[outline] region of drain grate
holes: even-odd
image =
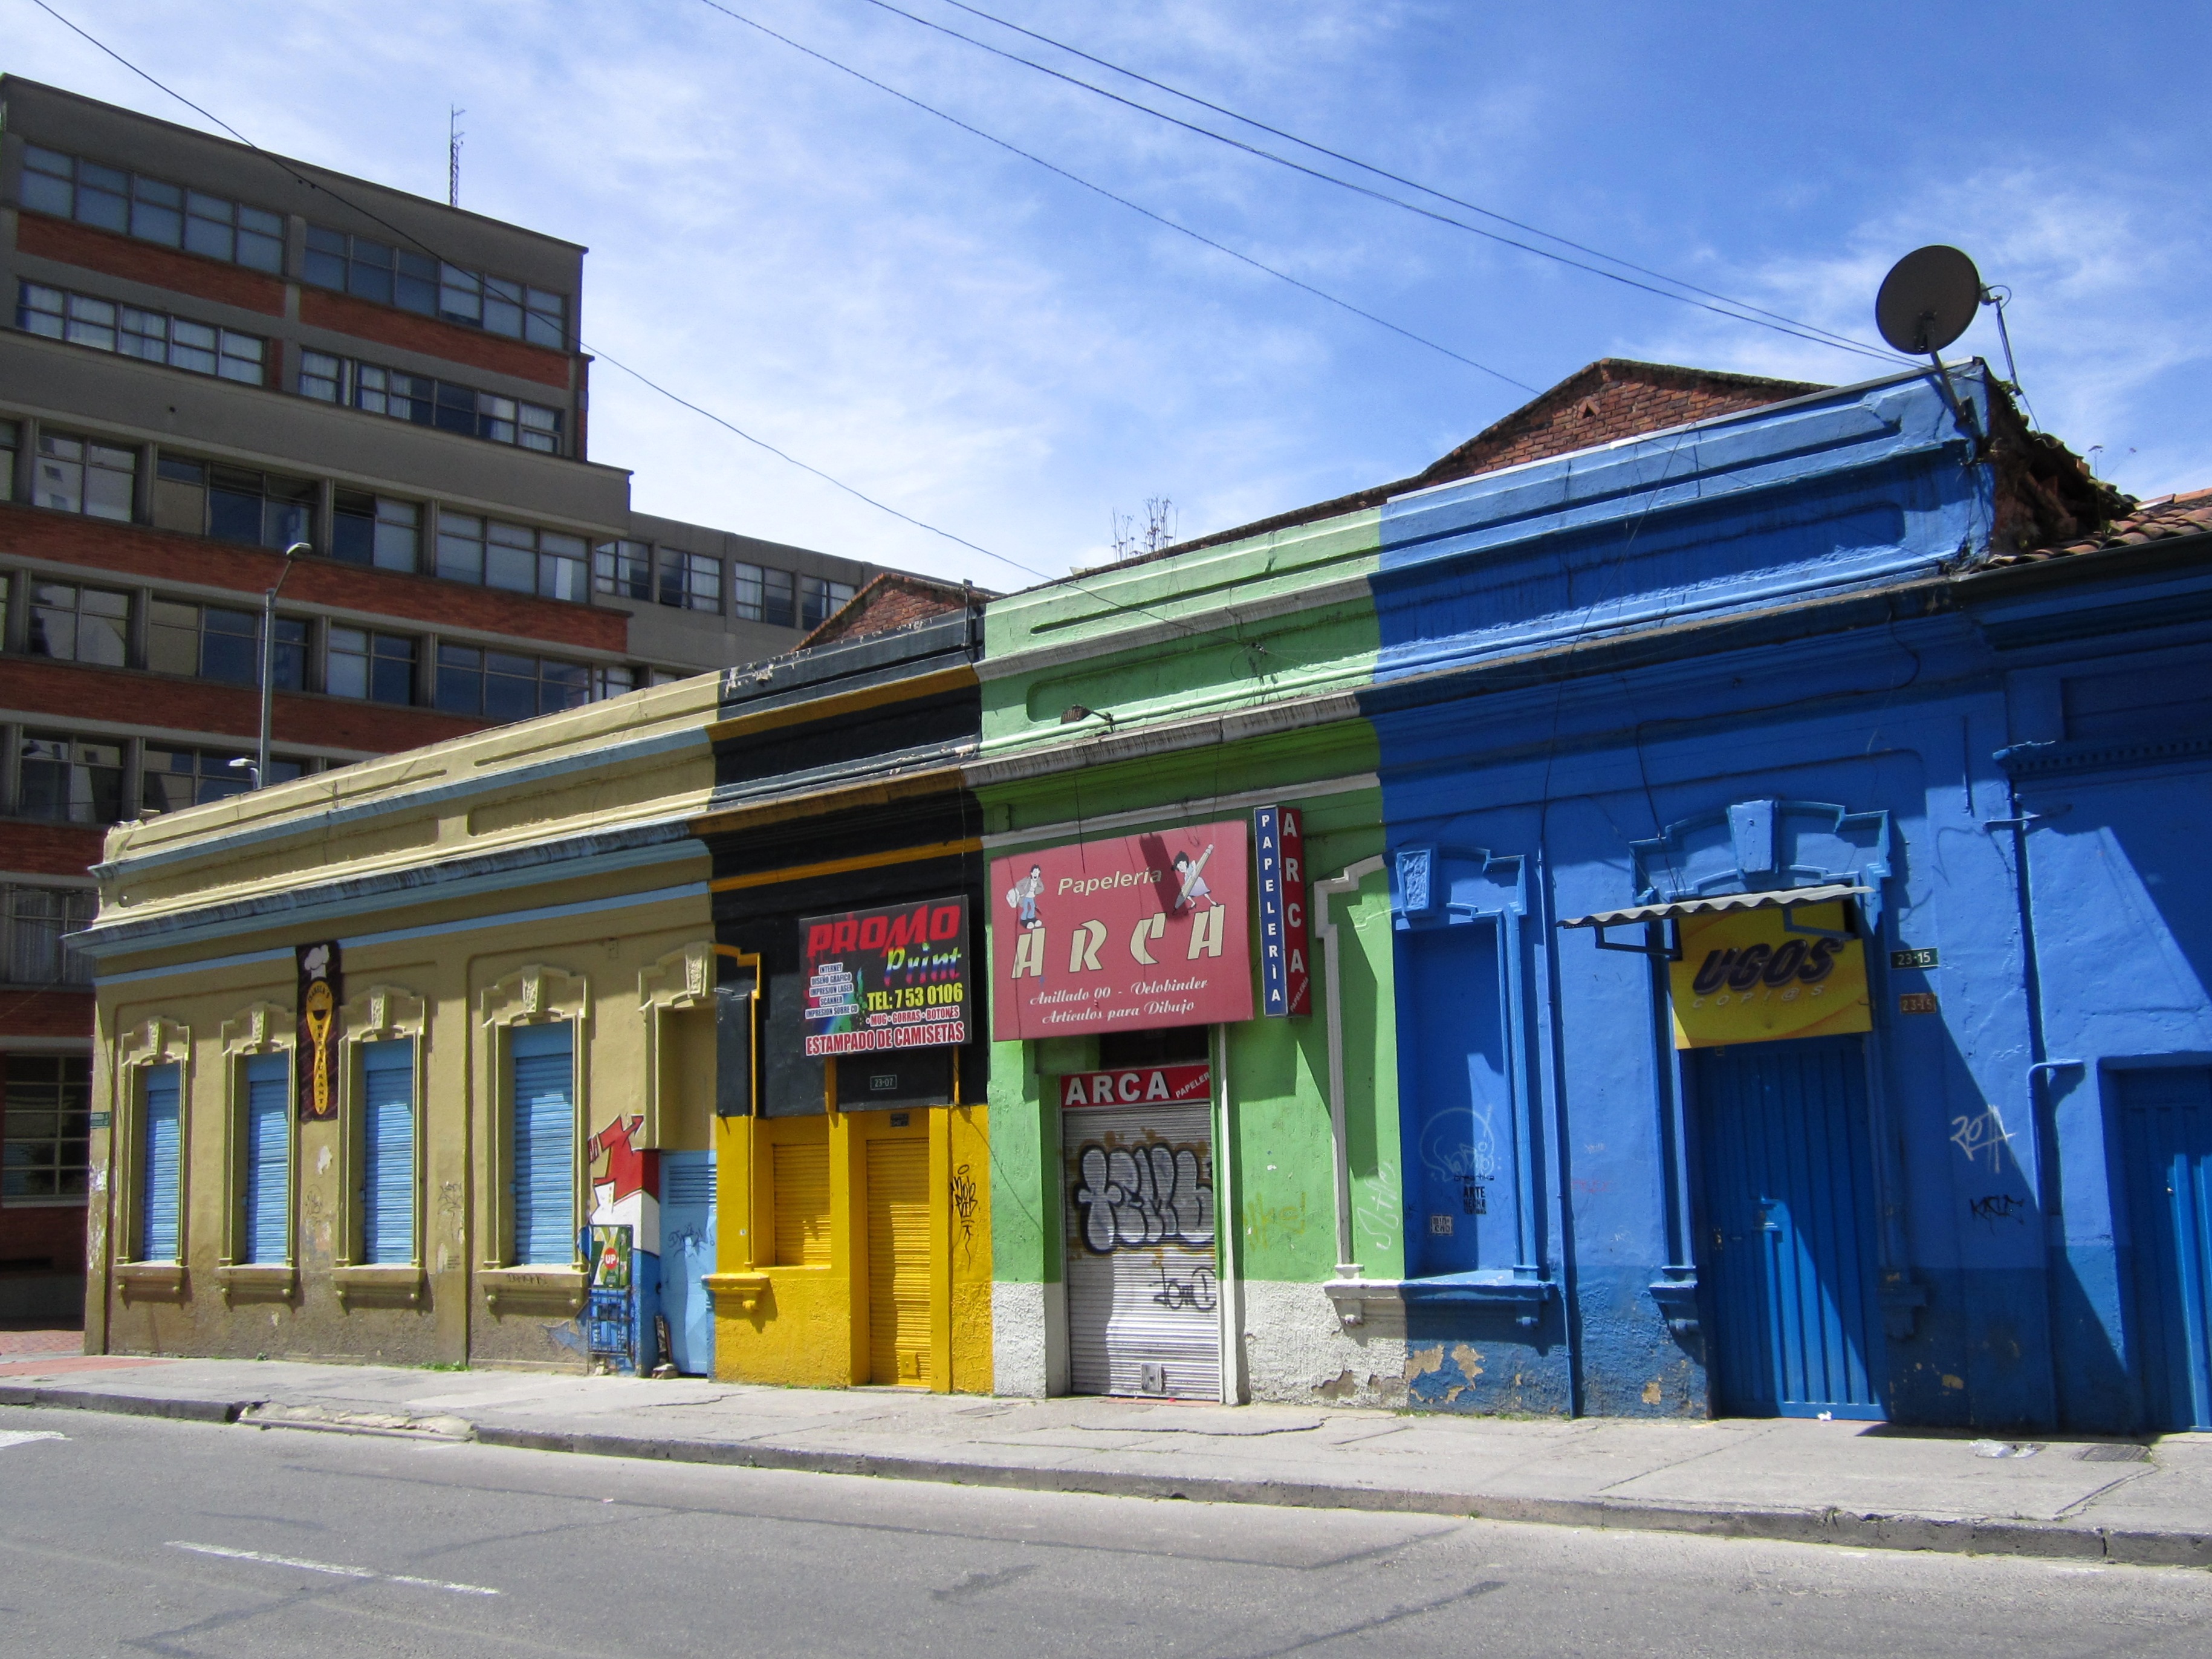
[[[2077,1461],[2094,1462],[2136,1462],[2148,1461],[2149,1453],[2148,1446],[2130,1443],[2108,1443],[2092,1444],[2083,1447],[2077,1455]]]

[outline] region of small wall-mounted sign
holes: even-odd
[[[889,1125],[892,1127],[905,1127],[910,1125],[910,1114],[906,1112],[892,1113],[889,1118]]]
[[[1899,1000],[1899,1012],[1905,1014],[1935,1014],[1938,1009],[1937,998],[1934,993],[1921,992],[1900,994]]]
[[[1890,952],[1889,961],[1892,969],[1929,969],[1939,967],[1939,951],[1936,948],[1897,949]]]
[[[103,1110],[93,1112],[89,1115],[88,1127],[93,1130],[105,1130],[110,1128],[112,1121],[112,1116],[110,1112]]]

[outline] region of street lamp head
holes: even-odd
[[[304,540],[293,542],[284,549],[283,556],[285,559],[289,560],[304,554],[311,554],[313,550],[311,544]]]

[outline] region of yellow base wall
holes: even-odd
[[[865,1222],[866,1143],[879,1137],[927,1136],[931,1169],[931,1387],[937,1391],[988,1393],[992,1382],[991,1276],[988,1166],[988,1108],[979,1104],[779,1119],[726,1118],[716,1126],[719,1269],[708,1280],[716,1312],[716,1375],[720,1380],[836,1388],[869,1381],[867,1231]],[[775,1147],[823,1146],[830,1167],[829,1261],[821,1266],[775,1261]]]

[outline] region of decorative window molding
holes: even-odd
[[[572,1165],[576,1214],[584,1214],[582,1182],[586,1168],[583,1126],[589,1121],[591,988],[587,978],[559,968],[534,963],[517,969],[479,993],[477,1013],[485,1037],[478,1045],[478,1097],[489,1106],[483,1115],[481,1272],[501,1276],[486,1280],[485,1289],[495,1313],[501,1297],[526,1297],[552,1284],[555,1300],[568,1296],[571,1279],[580,1286],[580,1271],[513,1264],[514,1203],[511,1188],[514,1103],[502,1081],[507,1073],[510,1034],[517,1026],[566,1022],[574,1024],[574,1139]]]
[[[111,1200],[121,1220],[113,1235],[118,1244],[115,1273],[126,1295],[179,1296],[186,1286],[183,1267],[190,1245],[190,1188],[193,1045],[191,1029],[184,1021],[157,1015],[120,1033],[116,1039],[111,1146],[114,1167]],[[139,1208],[143,1179],[144,1073],[149,1068],[173,1064],[179,1067],[178,1246],[175,1263],[139,1263]]]
[[[1729,893],[1764,891],[1853,881],[1878,890],[1867,906],[1870,916],[1878,908],[1880,884],[1891,875],[1891,823],[1887,811],[1854,812],[1841,805],[1785,799],[1754,799],[1677,820],[1656,837],[1632,842],[1639,904]]]
[[[1397,930],[1527,915],[1525,860],[1518,855],[1494,855],[1484,849],[1416,844],[1398,848],[1394,857],[1392,907],[1394,926]]]
[[[290,1009],[262,1000],[240,1010],[218,1028],[224,1092],[224,1154],[222,1158],[223,1234],[216,1279],[228,1301],[242,1291],[289,1296],[294,1285],[297,1247],[298,1125],[291,1094],[293,1080],[288,1073],[285,1191],[285,1257],[283,1264],[246,1261],[248,1221],[245,1212],[248,1146],[243,1119],[248,1106],[246,1063],[250,1059],[279,1054],[290,1056],[296,1044],[296,1018]]]
[[[712,1005],[716,974],[714,943],[698,940],[664,957],[640,971],[639,1005],[645,1024],[643,1122],[632,1144],[645,1148],[662,1146],[662,1101],[678,1093],[672,1073],[678,1058],[666,1040],[668,1015]]]
[[[404,987],[376,982],[341,1006],[338,1024],[339,1175],[334,1279],[342,1306],[368,1291],[396,1293],[410,1306],[419,1303],[428,1218],[425,1193],[428,1002]],[[412,1041],[412,1085],[415,1110],[413,1206],[416,1261],[412,1266],[363,1263],[363,1217],[359,1189],[366,1162],[359,1045],[396,1039]]]

